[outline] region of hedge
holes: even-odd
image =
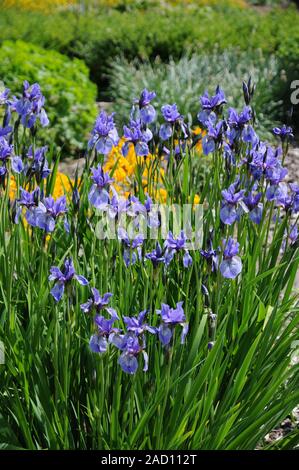
[[[30,83],[39,82],[46,99],[46,107],[51,124],[50,128],[44,134],[48,143],[56,142],[56,150],[62,149],[63,154],[69,153],[73,154],[84,147],[84,141],[96,115],[96,86],[88,79],[88,69],[83,61],[76,59],[72,60],[55,51],[47,51],[37,46],[19,41],[15,43],[11,41],[5,41],[0,49],[0,80],[14,93],[20,90],[23,81],[27,79]]]

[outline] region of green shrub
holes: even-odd
[[[169,11],[161,9],[159,15],[154,11],[126,13],[115,11],[95,14],[72,12],[57,13],[49,16],[38,13],[21,12],[13,10],[3,11],[0,18],[0,41],[7,39],[21,39],[74,56],[84,59],[91,71],[91,76],[98,85],[102,93],[103,73],[120,53],[124,54],[128,60],[160,57],[164,61],[170,57],[179,58],[188,47],[195,52],[208,52],[214,49],[215,43],[222,51],[231,46],[239,47],[241,50],[260,49],[267,53],[276,52],[288,37],[295,47],[299,45],[298,30],[298,22],[299,16],[295,9],[277,10],[262,14],[252,9],[202,7],[195,11],[177,9]]]
[[[282,70],[284,71],[284,79],[283,84],[280,90],[280,95],[282,98],[284,106],[284,112],[286,116],[289,113],[292,106],[290,99],[292,91],[291,86],[291,82],[299,80],[299,31],[298,29],[297,34],[298,38],[295,42],[292,37],[286,38],[279,49],[278,53]],[[293,106],[292,112],[293,112],[292,120],[299,129],[299,104]]]
[[[290,91],[289,84],[292,77],[298,78],[299,50],[299,34],[298,30],[299,14],[295,8],[277,9],[261,13],[251,8],[243,9],[218,6],[216,7],[202,7],[196,10],[176,8],[172,10],[161,9],[158,16],[155,10],[127,12],[101,10],[83,13],[76,11],[59,12],[48,15],[36,12],[22,12],[11,9],[2,11],[0,17],[0,42],[7,39],[15,40],[20,39],[54,49],[69,56],[83,59],[90,69],[90,78],[98,85],[98,93],[101,98],[107,98],[108,79],[110,67],[121,53],[130,61],[137,58],[141,60],[149,59],[154,60],[158,55],[164,63],[171,57],[178,59],[188,50],[197,53],[211,53],[217,45],[219,51],[224,51],[231,47],[237,47],[242,51],[255,51],[259,49],[266,54],[276,53],[281,60],[286,78],[285,85],[277,96],[283,98],[286,111],[290,106]],[[291,54],[292,61],[288,61]]]
[[[193,123],[197,122],[196,116],[199,110],[199,97],[205,90],[208,84],[209,92],[214,92],[218,84],[223,88],[229,102],[234,106],[240,109],[244,104],[242,97],[241,85],[243,80],[247,81],[250,75],[257,86],[256,93],[253,102],[260,126],[260,130],[264,135],[272,128],[273,120],[277,118],[281,107],[281,102],[272,100],[276,89],[275,83],[279,78],[279,62],[274,56],[264,57],[261,53],[251,54],[231,50],[223,53],[203,54],[182,57],[177,63],[172,59],[168,65],[156,60],[153,65],[148,62],[142,64],[137,61],[129,62],[124,59],[118,59],[114,63],[111,70],[111,83],[110,92],[114,102],[114,109],[120,122],[127,120],[130,112],[130,102],[137,97],[143,88],[156,91],[157,95],[155,102],[159,108],[167,102],[176,102],[181,113],[189,118]]]
[[[57,148],[64,154],[71,152],[73,154],[83,148],[86,136],[96,114],[95,98],[96,94],[96,86],[88,79],[88,70],[85,64],[77,59],[72,60],[54,51],[47,51],[37,46],[19,41],[15,42],[5,41],[0,49],[0,78],[5,84],[14,93],[20,90],[23,81],[27,79],[30,83],[40,82],[42,91],[46,98],[46,108],[50,121],[50,128],[43,135],[48,143],[54,142]]]

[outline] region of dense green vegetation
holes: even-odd
[[[43,82],[51,117],[51,109],[55,110],[54,123],[52,138],[60,148],[63,141],[66,152],[82,149],[82,138],[94,117],[94,107],[95,89],[87,79],[87,74],[97,86],[98,100],[118,100],[118,110],[122,113],[126,110],[119,105],[123,97],[123,92],[136,93],[135,88],[143,83],[142,71],[159,61],[166,64],[171,60],[172,64],[195,54],[207,57],[232,51],[229,64],[225,64],[233,76],[234,70],[238,71],[237,81],[254,71],[253,76],[258,79],[263,75],[263,86],[259,86],[259,95],[256,104],[260,101],[264,110],[266,101],[268,108],[266,114],[271,121],[287,121],[290,108],[290,84],[299,77],[299,14],[295,7],[260,10],[217,5],[195,8],[188,7],[183,10],[179,7],[161,9],[158,16],[154,7],[134,10],[101,8],[92,11],[75,9],[51,14],[11,9],[1,10],[0,23],[0,44],[4,42],[1,52],[0,78],[5,79],[6,85],[15,89],[24,77]],[[214,83],[222,66],[213,60],[208,68],[201,67],[199,82]],[[138,71],[139,80],[125,84],[128,69],[119,69],[119,56],[125,57],[127,63],[134,61],[134,66]],[[38,45],[38,49],[19,43],[5,43],[8,40],[21,40]],[[271,69],[267,73],[264,63],[275,61],[275,75]],[[293,125],[299,122],[299,112],[296,105],[293,110]],[[77,60],[71,61],[48,50],[54,50],[73,59],[82,59],[87,66]],[[185,102],[189,98],[180,92],[181,101]],[[195,101],[187,109],[195,109]],[[196,84],[197,77],[193,76],[192,83]],[[263,118],[263,125],[267,127],[267,120]],[[202,93],[200,84],[195,87]],[[162,74],[164,65],[159,68]],[[69,113],[70,108],[75,112]]]
[[[59,149],[63,148],[64,153],[69,152],[73,153],[78,150],[83,148],[83,141],[88,132],[96,114],[95,100],[96,96],[96,86],[88,79],[88,69],[83,61],[77,59],[71,60],[55,51],[47,51],[37,46],[19,41],[15,42],[5,40],[0,49],[0,79],[14,94],[20,89],[23,81],[27,79],[30,83],[37,82],[42,82],[46,101],[49,118],[51,122],[51,131],[43,134],[48,144],[54,141]]]
[[[110,73],[110,91],[113,102],[113,110],[117,112],[117,117],[120,122],[126,121],[130,111],[130,103],[128,99],[132,100],[138,96],[140,90],[145,88],[156,91],[157,95],[155,102],[159,108],[168,101],[177,103],[180,112],[190,121],[194,124],[198,123],[197,116],[199,108],[199,102],[198,97],[203,94],[206,88],[212,93],[218,84],[223,88],[232,105],[241,110],[242,105],[241,88],[242,81],[247,81],[250,75],[257,86],[253,102],[258,122],[258,127],[263,136],[269,138],[269,131],[275,119],[283,120],[282,103],[279,98],[279,91],[284,83],[281,78],[279,61],[274,55],[264,56],[259,50],[255,54],[233,50],[229,50],[225,52],[204,53],[184,56],[177,61],[171,60],[167,64],[157,60],[153,63],[147,62],[140,64],[139,60],[130,62],[123,58],[116,60],[112,65]]]
[[[273,10],[263,14],[252,9],[202,7],[194,11],[176,9],[172,11],[162,10],[158,16],[155,11],[124,13],[114,10],[104,14],[80,14],[76,12],[58,12],[50,16],[38,13],[9,10],[2,12],[0,20],[0,41],[7,39],[21,39],[38,44],[43,47],[55,49],[68,55],[83,58],[90,69],[91,77],[98,85],[100,94],[105,83],[104,74],[116,57],[120,54],[124,54],[128,60],[137,58],[142,59],[160,57],[164,61],[170,57],[179,58],[186,49],[196,52],[208,52],[214,49],[215,45],[222,51],[231,46],[240,48],[241,50],[260,49],[266,53],[276,53],[280,58],[288,57],[291,52],[298,58],[299,42],[298,14],[294,8]]]

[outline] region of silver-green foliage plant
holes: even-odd
[[[279,64],[274,55],[264,57],[259,50],[254,53],[242,52],[235,50],[230,50],[226,52],[215,52],[211,54],[202,53],[190,55],[186,54],[178,62],[172,59],[167,63],[162,63],[158,57],[154,63],[146,62],[142,63],[137,60],[129,62],[124,58],[119,58],[112,63],[110,71],[111,82],[110,89],[112,98],[114,102],[113,107],[117,114],[119,120],[124,120],[128,114],[130,107],[128,97],[132,100],[138,96],[139,90],[144,88],[157,90],[157,104],[159,108],[167,102],[175,102],[184,116],[195,125],[199,123],[196,118],[199,108],[199,97],[206,89],[211,93],[220,82],[231,105],[237,107],[242,106],[241,89],[242,80],[248,80],[250,76],[256,85],[256,92],[254,98],[254,105],[258,120],[259,130],[265,135],[269,131],[281,106],[281,102],[275,99],[275,92],[280,75]]]

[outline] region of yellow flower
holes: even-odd
[[[195,194],[193,202],[194,206],[195,205],[200,203],[200,196],[197,194]]]
[[[103,167],[104,171],[111,172],[114,168],[113,177],[117,182],[124,182],[126,179],[134,174],[137,163],[137,160],[133,144],[129,149],[128,156],[124,157],[121,151],[121,149],[125,141],[126,140],[122,138],[117,146],[114,147],[108,156],[107,160]]]
[[[53,194],[52,194],[55,199],[66,194],[70,194],[72,191],[72,186],[74,183],[73,181],[69,179],[66,175],[60,172],[57,172],[55,183],[53,191]]]
[[[202,137],[206,135],[206,131],[202,129],[198,126],[197,127],[192,130],[194,131],[192,131],[195,136],[201,136],[201,137],[197,142],[195,146],[195,151],[196,149],[197,153],[202,154]]]
[[[34,0],[4,0],[3,5],[4,7],[9,8],[14,7],[22,10],[37,11],[48,13],[56,9],[63,7],[67,7],[72,5],[76,3],[76,0],[38,0],[40,1]]]
[[[72,186],[74,183],[74,181],[69,179],[68,176],[60,172],[57,172],[53,191],[52,196],[56,199],[59,197],[65,195],[63,194],[70,195],[72,192]],[[15,177],[13,175],[10,177],[9,196],[11,200],[12,198],[12,200],[16,198],[17,189],[17,185]],[[29,190],[29,186],[28,185],[23,189]]]
[[[162,203],[166,203],[167,199],[167,192],[165,188],[161,188],[157,190],[155,194],[155,200],[158,202]]]
[[[16,198],[17,186],[16,181],[14,177],[15,176],[11,176],[10,178],[9,189],[9,198],[12,200]]]

